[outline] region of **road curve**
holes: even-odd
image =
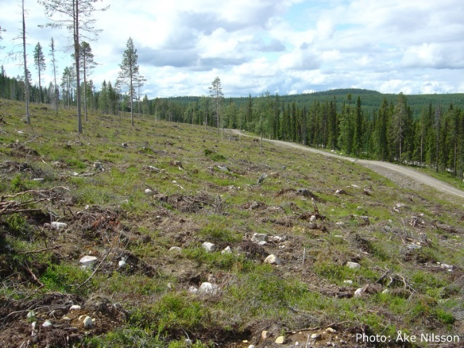
[[[429,176],[411,168],[406,167],[391,163],[372,160],[364,160],[341,156],[328,152],[305,146],[299,144],[276,140],[270,140],[262,138],[264,140],[277,145],[288,147],[319,154],[325,156],[353,162],[360,164],[374,170],[374,167],[380,167],[389,171],[403,175],[419,183],[424,184],[444,193],[464,198],[464,191],[454,187],[444,182]],[[233,133],[243,136],[249,136],[244,134],[239,130],[232,130]]]

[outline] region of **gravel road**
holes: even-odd
[[[461,190],[439,180],[422,173],[414,169],[386,162],[370,160],[364,160],[341,156],[328,152],[305,146],[293,143],[283,141],[262,139],[280,146],[284,146],[319,154],[330,157],[353,162],[360,164],[401,185],[406,179],[410,183],[405,186],[412,186],[410,182],[417,184],[423,184],[431,187],[443,193],[452,195],[464,198],[464,191]],[[237,130],[232,130],[235,134],[243,136],[248,136]]]

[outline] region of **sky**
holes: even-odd
[[[97,3],[97,7],[111,5],[107,11],[94,13],[95,27],[103,30],[97,41],[89,41],[98,65],[90,77],[99,89],[103,80],[115,82],[129,36],[134,41],[141,73],[147,80],[141,92],[149,97],[194,96],[208,95],[208,88],[216,77],[220,77],[225,97],[256,96],[267,92],[282,95],[308,93],[340,88],[359,88],[376,90],[383,93],[427,94],[434,93],[464,93],[464,0],[243,0],[226,1],[208,0],[150,0],[104,0]],[[48,22],[43,7],[35,1],[26,0],[27,18],[28,64],[33,77],[33,82],[37,84],[37,73],[33,64],[33,48],[40,41],[46,55],[47,69],[42,85],[47,85],[53,79],[48,54],[48,47],[52,36],[57,46],[58,76],[61,77],[64,67],[72,65],[69,34],[65,29],[38,28]],[[8,31],[2,33],[0,60],[8,76],[21,75],[19,62],[7,57],[11,51],[21,53],[21,41],[17,39],[21,26],[20,0],[0,0],[0,26]]]

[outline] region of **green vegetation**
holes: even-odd
[[[0,106],[4,117],[0,127],[1,159],[0,164],[0,275],[3,279],[0,297],[3,307],[1,329],[8,334],[23,332],[24,339],[30,339],[30,330],[19,330],[28,322],[27,311],[35,310],[39,326],[47,319],[67,330],[53,332],[57,340],[67,336],[71,326],[84,345],[90,347],[208,347],[258,343],[261,329],[272,329],[287,334],[289,339],[303,341],[296,333],[308,328],[318,328],[308,332],[322,332],[330,326],[338,332],[331,337],[353,347],[356,343],[351,333],[364,331],[382,335],[395,335],[397,330],[419,333],[452,334],[461,323],[456,313],[462,311],[462,285],[459,281],[464,264],[462,217],[462,200],[425,188],[415,191],[403,188],[357,164],[263,142],[259,144],[251,138],[234,139],[214,128],[136,116],[136,125],[131,127],[128,112],[116,117],[90,112],[83,124],[83,135],[72,131],[71,117],[73,110],[60,109],[58,113],[44,105],[31,104],[32,125],[23,124],[19,102],[1,99]],[[84,256],[95,256],[98,260],[89,268],[82,268],[78,261]],[[93,328],[85,330],[79,317],[88,315],[95,319]],[[282,264],[272,265],[263,263],[268,254],[275,254]],[[211,293],[202,293],[199,289],[206,281],[216,286]],[[267,234],[266,243],[257,244],[255,233]],[[209,253],[203,246],[204,242],[215,243],[216,249]],[[70,306],[76,304],[82,307],[74,319]],[[361,268],[349,268],[346,262],[358,262]],[[65,223],[64,228],[51,227],[50,222]],[[346,194],[336,194],[336,189],[343,189]],[[455,229],[439,228],[445,224]]]

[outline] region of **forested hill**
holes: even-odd
[[[343,103],[347,101],[347,97],[351,94],[351,99],[354,103],[360,96],[362,103],[362,108],[368,115],[380,108],[384,99],[389,103],[395,103],[399,94],[386,94],[372,90],[353,88],[342,88],[332,90],[309,93],[290,95],[283,95],[279,96],[280,100],[287,103],[291,103],[295,102],[298,106],[306,106],[308,109],[311,103],[318,102],[324,102],[330,100],[335,100],[339,111],[342,107]],[[411,109],[413,117],[418,117],[422,111],[432,105],[432,107],[440,106],[445,109],[452,105],[459,108],[464,108],[464,93],[455,93],[453,94],[432,94],[406,95],[408,101],[408,105]],[[158,99],[183,104],[200,101],[201,96],[177,96],[179,97],[160,98]],[[226,94],[226,98],[229,102],[233,102],[238,106],[247,103],[249,97],[235,97],[227,98]],[[249,95],[253,98],[257,98],[263,96],[253,96]]]

